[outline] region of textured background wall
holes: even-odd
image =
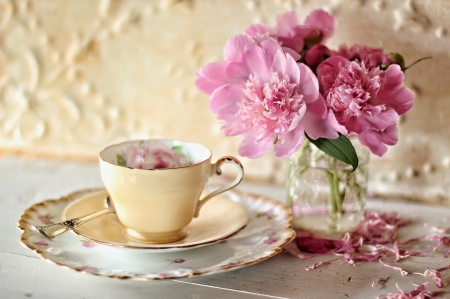
[[[423,62],[406,72],[406,84],[415,91],[415,107],[400,121],[400,143],[381,158],[372,158],[372,188],[379,193],[394,193],[405,197],[436,202],[450,202],[450,122],[448,118],[450,86],[450,2],[445,0],[329,0],[269,1],[235,0],[219,1],[197,0],[125,1],[58,0],[24,1],[0,0],[0,146],[1,150],[49,156],[95,159],[98,151],[105,145],[131,138],[161,137],[187,139],[205,144],[213,150],[215,157],[226,154],[235,154],[241,138],[224,138],[220,130],[220,125],[208,108],[208,98],[196,90],[194,71],[210,62],[221,58],[223,45],[232,36],[242,32],[249,24],[257,22],[274,23],[276,15],[292,7],[304,18],[312,9],[323,8],[338,18],[339,26],[329,45],[335,47],[344,42],[348,45],[359,43],[375,47],[382,43],[386,51],[396,51],[403,54],[408,64],[421,57],[432,55],[434,59]],[[285,160],[278,160],[269,155],[257,160],[242,159],[249,177],[270,181],[283,182]]]

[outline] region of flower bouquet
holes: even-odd
[[[347,197],[345,193],[353,192],[362,207],[366,189],[367,171],[362,172],[363,181],[350,175],[362,165],[355,146],[366,148],[378,156],[385,154],[389,146],[395,145],[398,140],[397,124],[399,116],[411,109],[413,92],[404,86],[404,73],[406,69],[403,57],[397,53],[385,54],[382,49],[357,45],[349,47],[344,45],[335,50],[329,49],[325,44],[335,30],[337,22],[331,15],[322,10],[315,10],[302,22],[295,11],[290,11],[278,16],[274,27],[262,24],[251,25],[244,33],[231,38],[224,47],[223,60],[210,63],[197,72],[196,88],[211,96],[210,108],[223,123],[222,128],[226,136],[245,136],[238,149],[240,155],[251,158],[257,158],[266,154],[273,146],[275,157],[290,157],[290,165],[295,164],[295,171],[288,170],[288,204],[293,207],[294,214],[303,214],[307,207],[296,207],[292,201],[296,194],[290,194],[290,189],[313,164],[324,170],[326,180],[328,184],[325,213],[338,218],[347,212],[343,207]],[[304,160],[309,163],[298,167]],[[353,181],[351,188],[345,188]]]

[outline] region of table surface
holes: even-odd
[[[429,290],[438,290],[432,280],[419,275],[410,274],[403,277],[399,272],[384,267],[379,262],[359,263],[355,266],[344,263],[337,263],[323,267],[307,272],[304,268],[317,262],[336,258],[332,255],[319,255],[309,259],[301,259],[284,252],[257,264],[231,271],[204,276],[173,280],[153,281],[120,280],[81,273],[46,262],[34,252],[20,244],[19,239],[21,232],[17,227],[18,221],[24,210],[35,203],[48,199],[58,198],[77,190],[102,186],[98,165],[94,163],[67,161],[58,161],[12,156],[2,156],[0,160],[0,298],[7,298],[207,298],[371,298],[397,291],[397,286],[405,291],[411,291],[419,284],[430,281]],[[367,205],[367,209],[383,212],[396,211],[403,217],[413,220],[410,224],[400,229],[398,238],[404,240],[432,233],[432,227],[450,227],[450,208],[417,203],[396,201],[395,199],[370,199]],[[434,269],[450,264],[450,257],[445,258],[437,254],[433,256],[412,257],[398,263],[409,272],[423,272],[428,269]],[[284,191],[282,187],[244,181],[238,188],[244,191],[259,193],[278,200],[284,200]],[[435,298],[450,298],[450,269],[441,271],[442,281],[448,284],[439,290],[444,291]],[[391,276],[385,284],[372,285],[377,278]]]

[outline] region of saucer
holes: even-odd
[[[75,233],[90,241],[111,246],[142,249],[148,249],[156,251],[163,251],[167,249],[179,250],[183,249],[203,246],[226,239],[236,234],[248,224],[249,220],[249,216],[247,210],[240,204],[222,196],[218,195],[206,203],[202,208],[198,218],[194,218],[187,228],[187,236],[179,241],[167,243],[152,243],[134,239],[127,235],[126,229],[118,219],[115,213],[110,213],[97,217],[74,229]],[[78,217],[103,209],[105,206],[104,201],[107,195],[106,190],[101,190],[86,195],[70,203],[62,212],[62,220],[66,220]]]
[[[292,218],[290,210],[282,203],[262,195],[240,192],[236,188],[221,195],[226,198],[243,206],[248,212],[250,219],[248,225],[237,234],[227,239],[206,246],[189,248],[182,250],[166,249],[160,252],[144,248],[139,250],[132,248],[109,246],[89,241],[76,234],[68,233],[49,241],[32,226],[60,222],[62,212],[71,203],[83,197],[89,196],[102,190],[80,190],[55,200],[47,200],[36,204],[25,210],[19,221],[19,228],[23,231],[20,238],[21,243],[36,253],[42,258],[59,266],[83,273],[119,279],[152,280],[175,279],[214,274],[237,269],[255,264],[274,256],[282,251],[282,247],[289,243],[294,238],[295,234],[290,225]]]

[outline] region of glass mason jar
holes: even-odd
[[[365,204],[367,196],[368,166],[370,151],[365,147],[356,142],[353,142],[359,161],[359,167],[353,172],[351,166],[324,153],[307,140],[300,150],[289,158],[289,164],[287,168],[286,188],[287,192],[287,205],[291,208],[294,217],[292,225],[296,228],[306,229],[317,235],[328,238],[340,238],[343,233],[351,231],[357,226],[363,217]]]

